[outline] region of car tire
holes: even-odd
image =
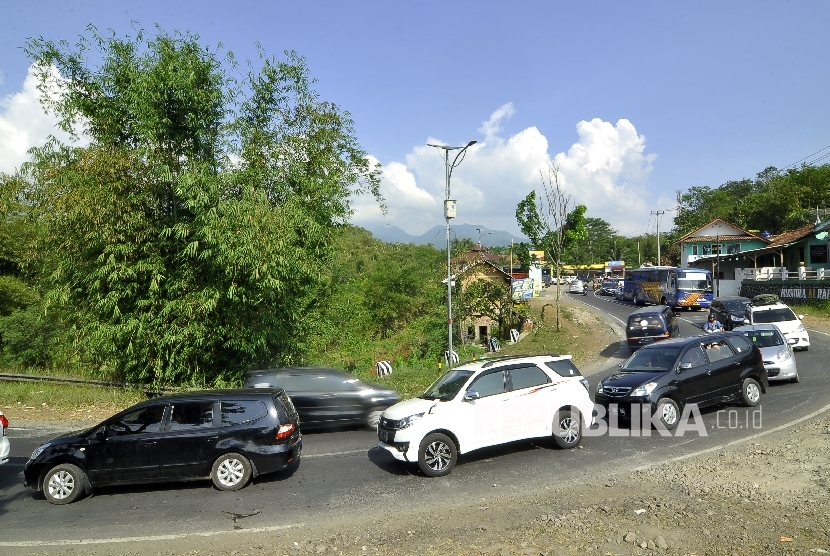
[[[457,449],[453,441],[446,435],[439,433],[433,433],[426,436],[421,442],[418,453],[418,464],[421,471],[426,475],[430,477],[438,477],[447,475],[451,472],[455,465],[457,460]]]
[[[745,405],[751,407],[757,406],[759,404],[761,396],[761,386],[754,378],[746,378],[743,383],[742,388],[742,400]]]
[[[797,370],[795,377],[791,378],[790,381],[792,383],[798,383],[800,382],[800,378]]]
[[[661,398],[657,403],[655,415],[659,416],[659,420],[660,422],[666,430],[673,430],[678,426],[680,419],[680,407],[672,398]]]
[[[581,430],[582,424],[580,413],[575,409],[567,409],[563,408],[557,411],[554,418],[552,436],[555,446],[561,449],[569,449],[578,446],[582,438]]]
[[[368,410],[364,418],[364,423],[365,427],[371,430],[376,430],[381,416],[385,408],[379,407],[373,407]]]
[[[42,491],[47,500],[52,504],[61,505],[72,503],[76,500],[83,494],[86,481],[86,474],[78,467],[71,464],[61,464],[54,467],[47,472],[44,477]]]
[[[220,490],[227,491],[234,491],[243,488],[250,480],[252,472],[250,462],[242,455],[235,453],[229,453],[221,456],[214,462],[211,473],[211,478],[215,487]]]

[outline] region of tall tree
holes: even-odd
[[[555,306],[557,331],[561,330],[560,313],[560,281],[563,262],[569,251],[577,241],[586,237],[585,220],[586,205],[573,205],[571,195],[564,191],[559,180],[558,167],[551,165],[540,173],[544,197],[537,207],[535,190],[530,192],[517,206],[516,216],[520,229],[531,241],[535,247],[545,250],[545,258],[554,264],[557,284]]]
[[[357,192],[373,192],[380,202],[378,169],[371,166],[356,140],[350,115],[318,97],[303,57],[288,52],[284,61],[261,55],[258,70],[250,62],[244,80],[231,60],[223,64],[216,52],[200,45],[197,35],[159,32],[149,39],[140,31],[134,39],[103,36],[92,27],[75,48],[39,39],[29,41],[26,50],[36,63],[41,88],[54,92],[44,97],[47,107],[59,117],[62,129],[89,138],[87,147],[61,145],[54,141],[32,152],[33,160],[20,171],[35,191],[49,229],[43,245],[55,258],[49,301],[73,309],[85,356],[101,373],[133,381],[211,383],[231,380],[251,366],[301,361],[307,349],[308,315],[324,300],[325,282],[321,270],[331,258],[338,229],[351,216],[350,196]]]

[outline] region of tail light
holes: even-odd
[[[0,425],[2,428],[2,434],[5,435],[5,429],[8,428],[9,424],[8,420],[5,416],[5,415],[0,414]]]
[[[285,424],[281,424],[277,432],[276,437],[277,440],[281,440],[291,436],[296,429],[295,425],[292,423]]]

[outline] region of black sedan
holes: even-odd
[[[745,311],[747,306],[752,301],[748,298],[739,296],[721,296],[713,300],[710,307],[710,315],[714,315],[721,324],[725,330],[731,330],[738,326],[742,326],[748,324],[745,319]]]
[[[620,366],[619,371],[599,382],[595,395],[595,402],[625,419],[630,419],[635,413],[641,416],[648,411],[665,429],[670,430],[678,426],[684,406],[691,403],[701,407],[733,399],[742,401],[745,405],[756,406],[768,384],[767,375],[759,349],[738,332],[722,332],[703,336],[670,339],[642,347]],[[639,422],[648,427],[646,419]]]
[[[276,369],[249,371],[246,375],[246,387],[282,388],[287,392],[297,409],[303,428],[361,424],[374,430],[384,409],[400,401],[400,396],[396,391],[382,386],[368,384],[345,372],[325,367],[290,367]]]

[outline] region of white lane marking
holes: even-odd
[[[123,543],[153,541],[172,540],[190,537],[206,537],[230,534],[272,532],[286,529],[304,527],[305,523],[296,524],[221,531],[215,531],[161,535],[97,539],[87,539],[44,541],[32,541],[0,542],[0,546],[11,547],[56,546]]]
[[[716,451],[725,449],[742,444],[791,427],[806,420],[811,419],[829,410],[830,404],[827,404],[819,410],[790,422],[756,434],[745,438],[739,439],[720,445],[701,450],[688,454],[666,459],[656,463],[633,468],[633,471],[641,471],[661,466],[665,464],[688,459]]]

